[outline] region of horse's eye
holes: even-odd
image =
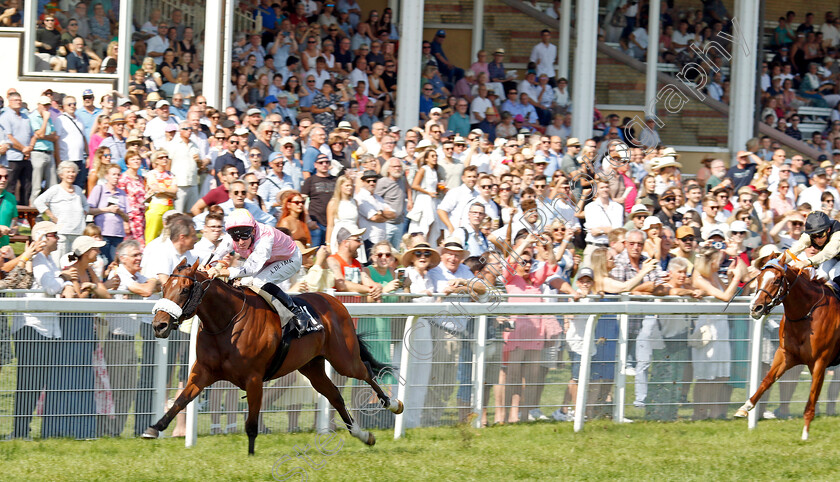
[[[181,289],[181,294],[185,295],[188,294],[189,290],[189,288],[187,287],[185,287]]]

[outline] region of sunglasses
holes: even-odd
[[[261,157],[261,154],[249,154],[249,157],[252,158],[257,158]]]
[[[825,237],[827,235],[827,231],[822,231],[822,232],[811,235],[811,237],[812,239],[821,238]]]
[[[378,253],[374,256],[381,258],[391,258],[393,254],[389,253]]]
[[[245,195],[248,193],[245,191],[232,191],[231,193],[234,195]]]
[[[662,201],[665,202],[675,202],[676,200],[676,198],[674,197],[665,197],[667,198],[662,198]]]
[[[480,185],[480,188],[485,189],[489,189],[493,186],[489,185]]]
[[[415,252],[415,256],[417,257],[426,258],[431,257],[432,253],[432,252],[427,250],[425,251],[419,251]]]
[[[734,237],[734,235],[746,235],[746,232],[744,231],[734,231],[731,233]]]
[[[259,185],[259,182],[248,182],[248,184],[253,186],[254,185]]]
[[[534,262],[530,259],[521,259],[520,263],[523,264],[531,264]]]
[[[500,191],[509,192],[511,191],[511,188],[504,188],[504,187],[499,189]]]
[[[791,224],[793,226],[803,226],[804,224],[803,222],[797,221],[792,221]]]
[[[695,238],[694,236],[686,236],[684,237],[679,239],[684,242],[692,242],[696,239]]]
[[[228,230],[228,233],[234,241],[237,241],[247,239],[251,237],[253,233],[253,228],[248,226],[244,227],[239,227],[233,228]]]
[[[111,158],[112,156],[112,154],[104,154],[101,156]]]
[[[303,205],[305,201],[299,200],[295,201],[288,201],[288,204],[292,204]]]
[[[323,160],[325,161],[318,161],[314,163],[316,164],[329,164],[332,162],[328,160]]]

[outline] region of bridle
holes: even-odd
[[[155,305],[152,312],[164,311],[172,317],[175,328],[179,328],[185,319],[192,318],[197,310],[214,278],[209,278],[203,281],[199,281],[194,276],[190,276],[173,273],[169,276],[188,279],[193,282],[187,300],[182,307],[173,301],[166,298],[161,298]],[[239,311],[228,323],[223,329],[213,332],[208,330],[203,321],[201,321],[203,331],[210,335],[217,335],[226,332],[243,311],[248,297],[243,295],[243,304]]]
[[[777,260],[773,260],[762,268],[759,275],[768,269],[778,270],[780,273],[779,282],[780,286],[775,295],[771,295],[771,293],[762,287],[756,288],[756,294],[763,292],[771,299],[765,308],[764,312],[769,312],[783,301],[787,297],[798,282],[801,274],[797,274],[792,284],[786,277],[787,266],[782,266]],[[811,317],[815,309],[821,305],[826,293],[822,291],[820,300],[812,305],[809,311],[803,316],[799,318],[793,319],[788,318],[788,321],[795,322],[806,320]]]

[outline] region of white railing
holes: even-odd
[[[741,316],[748,315],[749,305],[742,298],[727,307],[725,303],[714,301],[678,300],[674,298],[644,301],[630,301],[630,297],[616,297],[610,303],[493,303],[451,302],[431,304],[411,303],[347,303],[346,307],[354,318],[379,317],[406,319],[404,341],[420,319],[451,316],[469,316],[478,321],[474,339],[464,340],[474,343],[474,366],[471,381],[473,395],[470,410],[480,415],[482,408],[491,405],[483,400],[485,349],[487,345],[487,316],[518,315],[587,315],[580,367],[579,386],[575,402],[574,429],[581,432],[584,425],[590,379],[591,355],[589,351],[599,318],[605,315],[617,315],[619,327],[617,352],[613,419],[617,422],[625,421],[626,377],[625,368],[628,356],[628,321],[631,316],[650,315],[684,315],[723,314]],[[144,300],[75,300],[32,298],[0,298],[0,312],[13,313],[65,312],[70,313],[149,314],[155,302]],[[162,416],[167,394],[167,358],[168,340],[158,338],[155,342],[154,397],[154,418]],[[749,395],[756,390],[760,381],[762,320],[754,320],[751,324],[749,339]],[[409,379],[412,370],[407,343],[396,343],[395,349],[400,350],[398,397],[403,398],[406,392],[405,380]],[[195,443],[197,432],[197,417],[196,402],[192,402],[187,410],[187,447]],[[329,426],[329,404],[323,396],[317,400],[316,428],[325,431]],[[394,426],[394,437],[398,438],[405,434],[404,415],[397,415]],[[190,367],[195,359],[194,339],[199,326],[195,322],[190,343]],[[750,413],[749,428],[755,427],[758,419],[758,409]],[[480,417],[476,417],[475,424],[480,427]],[[21,291],[8,293],[13,296]]]

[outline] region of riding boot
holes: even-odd
[[[298,332],[298,337],[303,335],[310,319],[314,327],[318,324],[307,310],[296,304],[287,293],[274,284],[269,282],[264,284],[261,289],[267,292],[280,302],[284,307],[290,311],[293,315],[291,322],[293,322]]]

